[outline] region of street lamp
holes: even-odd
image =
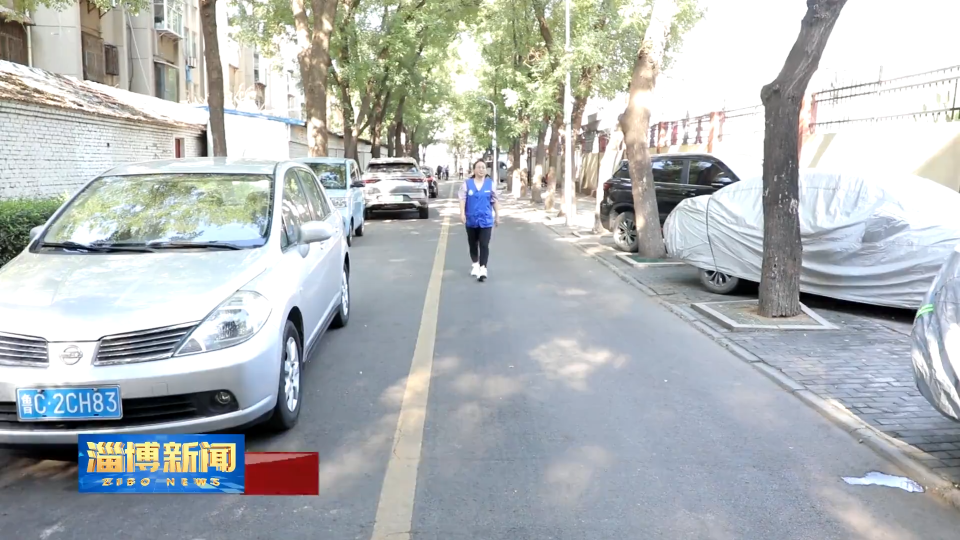
[[[493,181],[495,189],[499,186],[499,179],[498,175],[499,167],[498,151],[496,135],[497,131],[496,127],[497,123],[497,109],[496,105],[493,101],[486,99],[482,99],[493,107],[493,131],[492,135],[493,149]]]
[[[570,0],[565,0],[565,49],[567,56],[567,65],[564,96],[564,120],[566,127],[564,166],[564,195],[566,226],[572,227],[576,211],[573,194],[572,163],[572,110],[571,77],[569,62],[571,51],[571,28],[570,23],[571,15]]]

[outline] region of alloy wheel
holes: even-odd
[[[342,299],[341,297],[342,311],[344,316],[349,315],[349,287],[348,274],[346,268],[342,272],[341,287],[341,291]]]
[[[299,403],[300,383],[300,363],[298,346],[294,337],[289,336],[285,344],[285,353],[283,365],[284,373],[284,394],[285,404],[289,412],[295,412]]]

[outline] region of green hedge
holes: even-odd
[[[53,197],[38,199],[20,199],[0,200],[0,266],[17,256],[26,246],[29,240],[29,233],[32,228],[44,224],[47,220],[59,207],[65,200],[61,197]]]

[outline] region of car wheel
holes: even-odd
[[[729,294],[738,288],[740,282],[739,278],[718,271],[710,270],[706,270],[700,269],[700,281],[709,291],[718,294]]]
[[[372,211],[368,209],[365,209],[364,212],[364,219],[370,219],[372,215]]]
[[[348,246],[352,246],[353,238],[354,227],[353,226],[353,222],[351,219],[351,221],[346,234],[346,242]]]
[[[268,423],[271,428],[282,431],[289,430],[297,424],[301,408],[301,369],[303,364],[302,355],[302,341],[295,325],[288,320],[285,326],[281,350],[279,383],[276,406]]]
[[[419,208],[419,218],[422,219],[428,219],[429,217],[429,208],[427,207],[423,207]]]
[[[342,328],[346,326],[348,322],[350,313],[349,269],[345,263],[341,273],[341,300],[338,313],[330,324],[334,328]]]
[[[617,215],[614,220],[612,230],[614,243],[619,250],[630,253],[637,251],[638,243],[634,213],[631,211],[626,211]]]
[[[364,231],[365,222],[362,222],[360,226],[356,228],[354,232],[355,236],[359,237],[363,237]]]

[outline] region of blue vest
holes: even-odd
[[[475,183],[473,179],[469,178],[465,181],[467,190],[466,205],[466,226],[472,228],[490,228],[494,226],[493,202],[494,190],[493,183],[489,175],[483,181],[479,191],[475,190]]]

